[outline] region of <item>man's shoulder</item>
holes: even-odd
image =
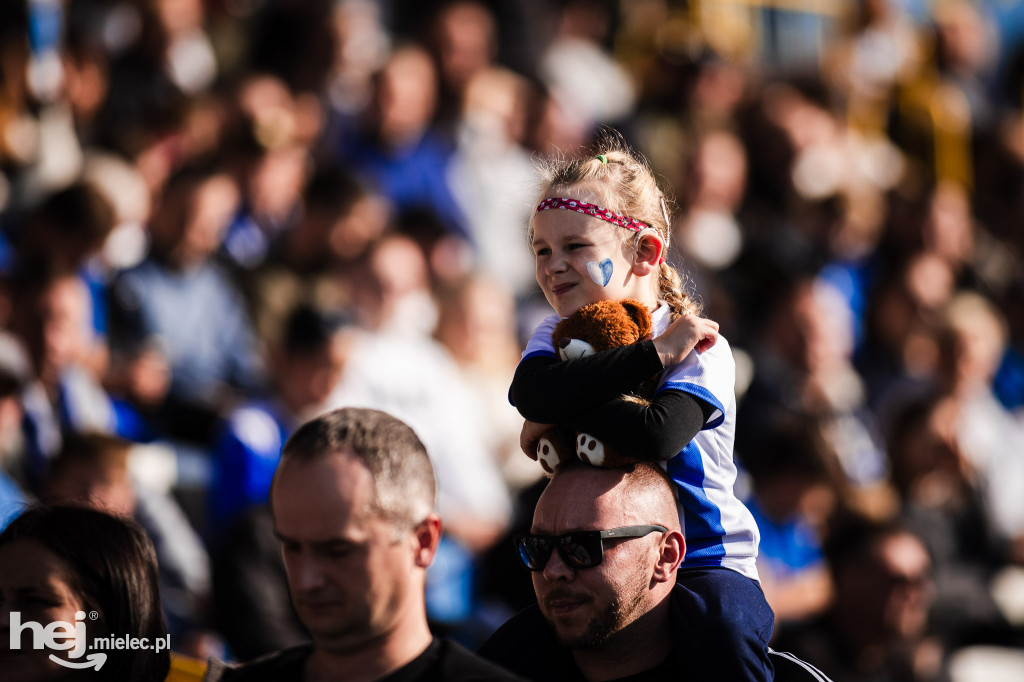
[[[453,682],[522,682],[523,678],[519,677],[497,663],[472,652],[456,642],[441,638],[438,662],[438,674],[437,679]]]
[[[313,644],[305,644],[272,653],[234,667],[211,663],[203,682],[275,682],[279,680],[303,680],[305,664],[313,649]]]

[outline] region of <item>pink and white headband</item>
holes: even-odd
[[[574,199],[562,197],[555,197],[542,200],[537,207],[537,212],[555,209],[568,210],[586,214],[607,222],[630,230],[638,233],[646,229],[656,229],[650,224],[623,214],[616,213],[598,205]],[[663,250],[661,262],[665,262],[665,255]],[[664,249],[667,250],[667,243]]]
[[[587,214],[605,221],[636,232],[653,227],[647,223],[631,217],[613,212],[598,205],[585,202],[578,200],[561,197],[562,198],[548,198],[541,201],[536,210],[540,212],[545,210],[558,209],[570,210]]]

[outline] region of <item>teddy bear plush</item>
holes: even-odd
[[[586,305],[559,323],[552,332],[552,340],[562,360],[579,358],[612,348],[627,345],[646,338],[651,334],[652,320],[646,306],[636,300],[626,299],[621,301],[600,301]],[[560,463],[574,457],[595,466],[612,467],[636,460],[607,446],[597,438],[585,433],[574,433],[572,446],[567,442],[568,436],[554,425],[540,436],[537,447],[537,460],[548,475],[552,475]],[[632,400],[648,403],[656,382],[648,380],[638,386],[635,392],[626,397]]]

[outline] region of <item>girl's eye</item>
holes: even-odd
[[[574,243],[567,245],[568,250],[574,250],[587,247],[586,246],[586,244]]]
[[[540,248],[536,250],[536,256],[541,256],[550,255],[551,251],[549,248]]]

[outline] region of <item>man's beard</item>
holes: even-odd
[[[599,649],[614,635],[619,632],[627,625],[635,620],[635,616],[647,593],[647,584],[639,570],[636,579],[628,581],[629,591],[623,594],[618,594],[593,618],[587,623],[584,629],[579,635],[569,636],[560,631],[556,625],[552,623],[559,644],[568,649],[576,651],[587,651]]]

